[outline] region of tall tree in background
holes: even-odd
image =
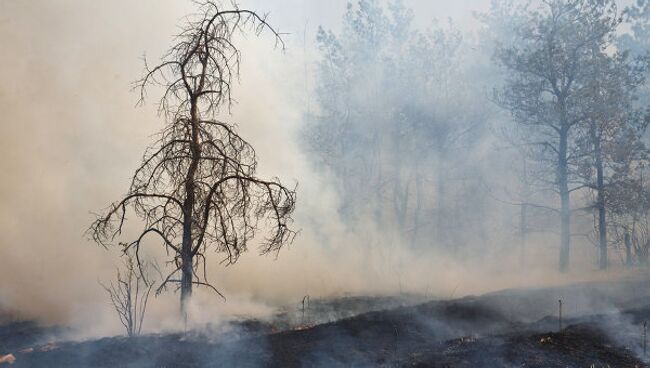
[[[540,217],[548,217],[548,208],[542,204],[540,194],[547,196],[546,192],[547,188],[536,188],[534,178],[535,165],[530,165],[527,155],[529,147],[522,142],[519,129],[512,129],[512,122],[507,112],[501,110],[498,117],[491,123],[498,136],[498,141],[507,143],[504,149],[498,151],[507,151],[506,156],[498,159],[508,161],[508,168],[515,176],[519,185],[515,186],[505,185],[501,175],[505,173],[495,169],[501,177],[495,185],[503,185],[503,199],[499,193],[492,194],[497,201],[503,202],[509,206],[516,206],[518,221],[512,224],[516,227],[517,240],[519,243],[519,259],[520,267],[524,268],[526,263],[526,256],[531,236],[535,232],[542,232]],[[527,23],[527,3],[512,0],[492,0],[488,12],[476,14],[477,20],[481,22],[482,27],[479,34],[478,48],[488,61],[483,63],[480,75],[489,89],[500,89],[500,85],[504,82],[507,72],[496,63],[491,61],[495,49],[513,47],[521,41],[516,32]],[[491,192],[501,192],[496,188],[492,188]],[[511,160],[516,160],[517,164],[513,165]]]
[[[599,249],[599,264],[601,269],[607,269],[608,262],[607,210],[609,206],[608,189],[617,171],[617,167],[628,165],[628,161],[638,156],[636,151],[644,146],[639,142],[638,133],[644,131],[643,120],[635,111],[634,102],[638,88],[644,83],[644,68],[631,61],[626,52],[613,53],[604,49],[592,49],[590,94],[587,101],[589,115],[578,142],[582,149],[580,175],[584,180],[585,186],[591,190],[595,198],[593,206],[596,219],[597,241]],[[623,151],[619,145],[625,141],[628,147]],[[615,177],[621,180],[621,175]]]
[[[549,184],[549,189],[554,191],[560,198],[560,222],[561,226],[559,268],[563,273],[569,269],[571,234],[571,193],[584,188],[576,178],[575,165],[580,153],[577,141],[580,126],[586,123],[589,116],[589,99],[593,77],[593,50],[605,50],[612,41],[618,22],[615,4],[612,0],[599,1],[583,0],[550,0],[544,2],[539,8],[527,13],[528,21],[518,29],[519,42],[511,46],[499,48],[496,53],[496,60],[510,72],[504,87],[497,95],[497,101],[510,112],[521,129],[527,131],[522,136],[529,149],[530,158],[544,169],[538,179]]]
[[[633,4],[625,8],[623,12],[623,20],[625,25],[630,28],[628,32],[621,32],[617,40],[617,48],[630,54],[628,55],[645,67],[643,74],[647,82],[650,70],[650,41],[650,1],[646,0],[636,0]],[[645,110],[650,109],[650,85],[646,83],[640,87],[638,93],[638,98],[635,102],[636,108]],[[648,136],[643,136],[644,141],[648,144]]]
[[[232,101],[231,88],[239,72],[240,52],[235,45],[235,36],[250,29],[255,35],[268,30],[281,43],[280,35],[266,22],[266,18],[252,11],[238,8],[235,2],[232,9],[224,9],[219,2],[207,1],[200,4],[200,17],[188,22],[176,39],[176,43],[166,54],[161,63],[154,67],[147,66],[147,73],[139,83],[143,100],[148,86],[160,86],[164,90],[159,107],[167,122],[157,140],[145,153],[141,166],[136,170],[128,193],[99,217],[89,231],[99,244],[108,245],[121,235],[128,211],[132,211],[143,221],[144,229],[133,241],[121,243],[125,252],[133,249],[140,266],[139,252],[146,237],[155,237],[171,256],[172,270],[162,282],[158,292],[171,282],[179,285],[182,316],[187,319],[187,305],[194,285],[206,286],[217,292],[206,276],[207,250],[225,254],[223,262],[234,264],[260,228],[269,232],[260,246],[261,253],[278,252],[283,245],[292,240],[295,233],[289,228],[296,197],[294,190],[285,187],[277,180],[264,180],[255,176],[257,163],[254,149],[227,123],[217,120],[216,116],[228,109]]]
[[[631,266],[634,261],[641,265],[647,266],[650,252],[650,185],[648,181],[648,160],[647,151],[639,138],[643,133],[643,129],[636,132],[628,131],[627,136],[622,136],[616,144],[617,156],[624,157],[612,176],[612,181],[608,188],[607,195],[609,208],[608,215],[612,242],[625,246],[626,254],[626,265]]]
[[[356,223],[371,220],[386,236],[387,242],[429,246],[433,244],[443,247],[460,249],[462,245],[483,237],[479,233],[485,220],[479,163],[473,156],[476,140],[487,114],[472,99],[482,91],[471,88],[462,66],[463,37],[453,24],[434,24],[426,30],[416,29],[412,21],[413,12],[400,1],[362,0],[348,5],[340,35],[320,28],[316,39],[322,56],[318,65],[316,94],[319,108],[303,131],[304,145],[313,163],[329,175],[342,199],[340,211],[346,223],[353,229]],[[470,233],[465,230],[469,225],[478,231]]]

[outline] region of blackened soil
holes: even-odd
[[[49,341],[54,339],[63,332],[63,329],[55,327],[48,327],[42,326],[34,322],[15,322],[6,324],[0,326],[0,355],[13,352],[32,346],[45,344]]]
[[[465,338],[446,342],[430,350],[418,353],[410,357],[404,366],[441,368],[450,367],[520,367],[543,368],[572,368],[587,367],[591,368],[620,367],[647,367],[630,349],[616,345],[606,337],[604,331],[588,326],[571,326],[560,333],[530,334],[510,334],[483,338],[474,340]]]
[[[570,296],[579,295],[575,290],[567,293],[565,289],[521,290],[448,301],[440,301],[367,313],[326,324],[274,333],[272,326],[251,324],[227,333],[211,336],[209,332],[183,334],[149,335],[133,338],[115,337],[83,342],[70,342],[22,353],[4,349],[0,354],[13,353],[17,359],[13,367],[315,367],[369,367],[376,366],[399,367],[586,367],[649,367],[641,359],[641,322],[650,318],[650,298],[637,291],[632,293],[635,307],[620,313],[617,309],[626,304],[625,296],[615,294],[627,284],[613,289],[612,294],[606,292],[611,286],[603,287],[589,285],[599,291],[580,294],[581,301],[590,306],[587,314],[570,316],[564,322],[565,328],[558,333],[558,321],[551,308],[557,304],[557,295],[566,292],[565,303],[570,306]],[[588,300],[593,295],[599,299],[605,294],[609,300],[601,311],[592,308],[599,303]],[[632,290],[640,290],[637,284]]]

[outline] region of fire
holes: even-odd
[[[0,365],[5,364],[13,364],[16,360],[15,356],[12,354],[7,354],[9,355],[4,355],[0,356]]]
[[[313,326],[307,325],[300,325],[293,329],[294,331],[298,331],[310,329]]]
[[[57,348],[58,347],[55,343],[51,342],[47,344],[38,348],[38,351],[41,352],[48,352],[53,350]]]

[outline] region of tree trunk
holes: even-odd
[[[520,209],[519,234],[520,232],[520,267],[524,268],[525,266],[526,253],[528,233],[527,219],[528,211],[528,205],[523,204]],[[530,190],[528,181],[527,168],[527,162],[524,157],[523,164],[522,181],[524,202],[528,202],[530,199]]]
[[[419,167],[416,166],[416,202],[416,206],[414,210],[413,229],[411,240],[411,246],[413,249],[417,245],[420,223],[420,219],[422,208],[423,195],[422,194],[423,188],[421,175],[419,171]]]
[[[525,267],[526,250],[527,236],[527,212],[528,206],[524,204],[520,209],[520,222],[519,226],[520,234],[520,265],[522,268]]]
[[[605,201],[604,184],[604,172],[602,158],[602,153],[600,139],[594,127],[592,130],[592,136],[594,147],[595,162],[597,174],[597,181],[596,185],[597,195],[598,221],[599,238],[600,260],[600,269],[603,270],[607,269],[608,265],[606,215]]]
[[[181,293],[180,306],[181,316],[185,322],[187,322],[188,314],[187,308],[192,292],[192,264],[193,260],[191,249],[192,244],[191,227],[191,215],[186,214],[184,222],[183,239],[181,252]],[[188,200],[186,203],[190,203]]]
[[[637,252],[637,256],[639,264],[645,267],[649,266],[648,265],[648,260],[649,254],[648,250],[650,249],[650,239],[649,239],[645,241],[645,243],[641,246],[637,247],[638,251]]]
[[[437,246],[449,245],[442,236],[446,233],[445,224],[447,223],[444,216],[448,215],[445,210],[446,203],[444,199],[446,194],[445,179],[444,155],[439,152],[438,159],[437,186],[436,190],[437,194],[436,229],[435,237],[437,240]]]
[[[185,192],[186,197],[183,206],[184,215],[183,228],[183,234],[181,252],[181,263],[180,267],[181,275],[181,294],[180,305],[181,316],[187,323],[188,314],[187,307],[192,293],[193,279],[193,251],[192,247],[193,243],[192,234],[193,212],[195,201],[195,174],[198,167],[200,156],[199,134],[198,129],[199,120],[196,97],[191,97],[191,152],[192,158],[185,181]]]
[[[632,255],[632,246],[630,236],[628,232],[626,231],[624,238],[625,243],[626,255],[626,266],[628,267],[632,267],[633,262]]]
[[[560,132],[560,142],[558,162],[558,187],[560,195],[561,205],[560,219],[561,223],[561,239],[559,265],[560,272],[567,272],[569,268],[570,258],[570,219],[571,215],[570,206],[570,193],[568,187],[568,161],[567,157],[568,143],[568,127],[564,123]]]

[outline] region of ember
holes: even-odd
[[[15,356],[12,354],[7,354],[9,355],[0,356],[0,364],[13,364],[16,360]]]

